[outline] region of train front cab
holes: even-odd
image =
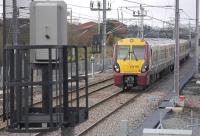
[[[113,68],[115,72],[114,75],[114,82],[116,86],[121,87],[125,90],[128,89],[132,88],[136,86],[140,86],[145,87],[149,85],[149,76],[148,72],[149,66],[148,55],[149,57],[148,44],[142,39],[136,39],[126,38],[128,39],[123,39],[117,42],[118,43],[114,46],[113,61],[114,59]]]

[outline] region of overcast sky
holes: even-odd
[[[117,9],[119,9],[119,19],[122,20],[121,12],[122,14],[123,12],[124,23],[129,24],[133,24],[138,23],[137,18],[132,16],[132,10],[138,11],[140,7],[128,8],[131,6],[139,6],[139,4],[133,3],[132,2],[144,3],[145,4],[155,6],[174,6],[175,4],[175,0],[107,0],[107,2],[111,3],[111,11],[107,11],[107,18],[118,19],[118,14]],[[74,22],[81,22],[94,21],[98,22],[98,12],[96,11],[91,11],[89,7],[90,7],[90,1],[92,0],[64,0],[67,4],[69,9],[68,10],[72,9]],[[162,8],[148,7],[144,7],[147,12],[147,16],[150,16],[161,20],[168,21],[173,20],[174,16],[174,8]],[[181,12],[181,18],[184,18],[179,21],[183,24],[187,24],[188,20],[185,19],[191,17],[189,18],[195,19],[196,0],[179,0],[180,2],[180,9],[184,9]],[[153,20],[148,17],[145,17],[145,23],[153,26],[157,26],[157,25],[161,26],[164,24],[159,21]],[[29,0],[17,0],[21,2],[17,3],[21,6],[28,6],[29,4]],[[0,0],[0,4],[1,6],[3,0]],[[195,24],[194,20],[190,22]],[[102,19],[102,11],[101,13],[101,21]],[[1,11],[0,11],[2,14],[2,6],[1,7]],[[99,1],[103,2],[103,0]],[[122,11],[121,9],[122,6]]]
[[[175,0],[126,0],[109,0],[108,2],[112,3],[111,4],[111,8],[112,10],[107,12],[107,18],[113,18],[117,19],[118,17],[117,11],[116,9],[118,8],[120,12],[119,14],[121,19],[121,7],[139,6],[139,4],[132,3],[131,1],[156,6],[164,6],[169,5],[174,6],[175,4]],[[69,7],[73,9],[73,16],[78,19],[83,20],[83,18],[89,18],[93,20],[97,20],[98,15],[97,11],[92,11],[91,12],[89,8],[77,7],[80,6],[89,7],[90,5],[90,0],[64,0],[67,2],[68,6]],[[145,10],[147,10],[147,15],[156,18],[167,21],[169,21],[173,19],[175,15],[174,10],[174,8],[161,8],[149,7],[145,7]],[[181,18],[188,18],[189,15],[189,17],[194,19],[195,17],[195,4],[196,0],[180,0],[180,9],[184,9],[181,13]],[[124,22],[129,24],[133,23],[137,23],[137,21],[135,20],[125,20],[128,19],[135,19],[137,18],[132,16],[132,11],[130,10],[134,10],[136,11],[140,9],[135,7],[136,8],[127,8],[129,9],[123,8],[123,10]],[[151,18],[147,17],[146,18],[145,23],[147,23],[151,25],[157,25],[157,24],[161,25],[162,24],[160,21],[152,20],[148,20]],[[188,23],[188,20],[181,20],[181,23]]]

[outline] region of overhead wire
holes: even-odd
[[[76,16],[73,15],[72,17],[78,18],[87,19],[93,21],[99,21],[97,20],[86,17]]]
[[[168,9],[173,7],[175,6],[169,6],[171,5],[165,6],[160,6],[152,5],[144,3],[137,2],[129,0],[122,0],[124,1],[133,3],[146,6],[147,7],[154,7]],[[92,16],[81,14],[81,16],[86,16],[84,17],[80,17],[80,16],[77,18],[87,19],[96,21],[98,21],[94,19],[95,17],[96,16]],[[90,7],[82,6],[81,5],[67,4],[72,6],[74,7],[85,8],[90,9]],[[169,24],[171,24],[170,22],[164,21],[160,19],[156,18],[152,16],[148,16],[148,17],[152,17],[151,18],[156,20],[159,21]],[[125,6],[121,8],[129,9],[128,8],[138,7],[140,6]],[[29,7],[24,7],[21,9],[20,7],[20,10],[27,10],[28,8]],[[184,11],[183,12],[187,17],[191,17]],[[76,12],[72,12],[75,13],[76,15],[76,13],[80,15],[80,14]],[[114,0],[112,3],[113,3],[116,1]],[[0,6],[2,6],[1,3]],[[76,17],[75,15],[74,17]]]
[[[83,6],[79,5],[69,4],[67,5],[70,5],[74,7],[85,8],[90,9],[90,7]]]
[[[156,18],[152,16],[146,15],[146,16],[158,21],[163,22],[170,25],[175,25],[171,23],[160,19]],[[126,10],[132,11],[134,10],[128,9]],[[131,13],[126,13],[129,14]]]
[[[144,3],[132,1],[130,0],[122,0],[124,1],[137,4],[142,5],[144,6],[142,7],[151,7],[160,8],[167,9],[171,10],[171,9],[175,10],[175,6],[169,5],[162,6],[158,5],[152,5]],[[180,10],[186,15],[186,18],[187,16],[189,20],[194,20],[190,17],[192,16],[189,16],[184,10]],[[129,6],[127,7],[123,7],[126,8],[131,8],[132,7],[133,8],[138,6]],[[157,19],[158,21],[158,18]]]
[[[73,10],[73,15],[75,13],[76,14],[88,17],[95,18],[97,16],[92,16],[84,14],[79,14],[81,13],[75,12]],[[101,17],[101,19],[102,19],[102,18]]]
[[[73,7],[83,8],[88,9],[92,9],[90,7],[78,5],[71,4],[67,4]],[[110,9],[114,10],[116,10],[118,9],[112,8]]]
[[[137,4],[142,5],[144,6],[142,7],[147,7],[160,8],[168,8],[166,9],[171,8],[176,9],[172,7],[174,7],[175,6],[169,5],[163,5],[165,6],[159,5],[152,5],[139,2],[132,1],[128,0],[122,0],[124,1]]]

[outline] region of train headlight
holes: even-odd
[[[148,70],[148,66],[145,64],[144,64],[141,69],[142,74],[143,73],[147,71]]]
[[[120,68],[118,63],[117,63],[113,65],[113,68],[115,72],[119,73],[120,72]]]

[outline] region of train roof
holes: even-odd
[[[175,45],[175,40],[163,38],[146,38],[144,39],[150,46],[154,47],[155,46],[162,46],[171,45]],[[180,43],[184,43],[188,41],[186,40],[180,39]]]

